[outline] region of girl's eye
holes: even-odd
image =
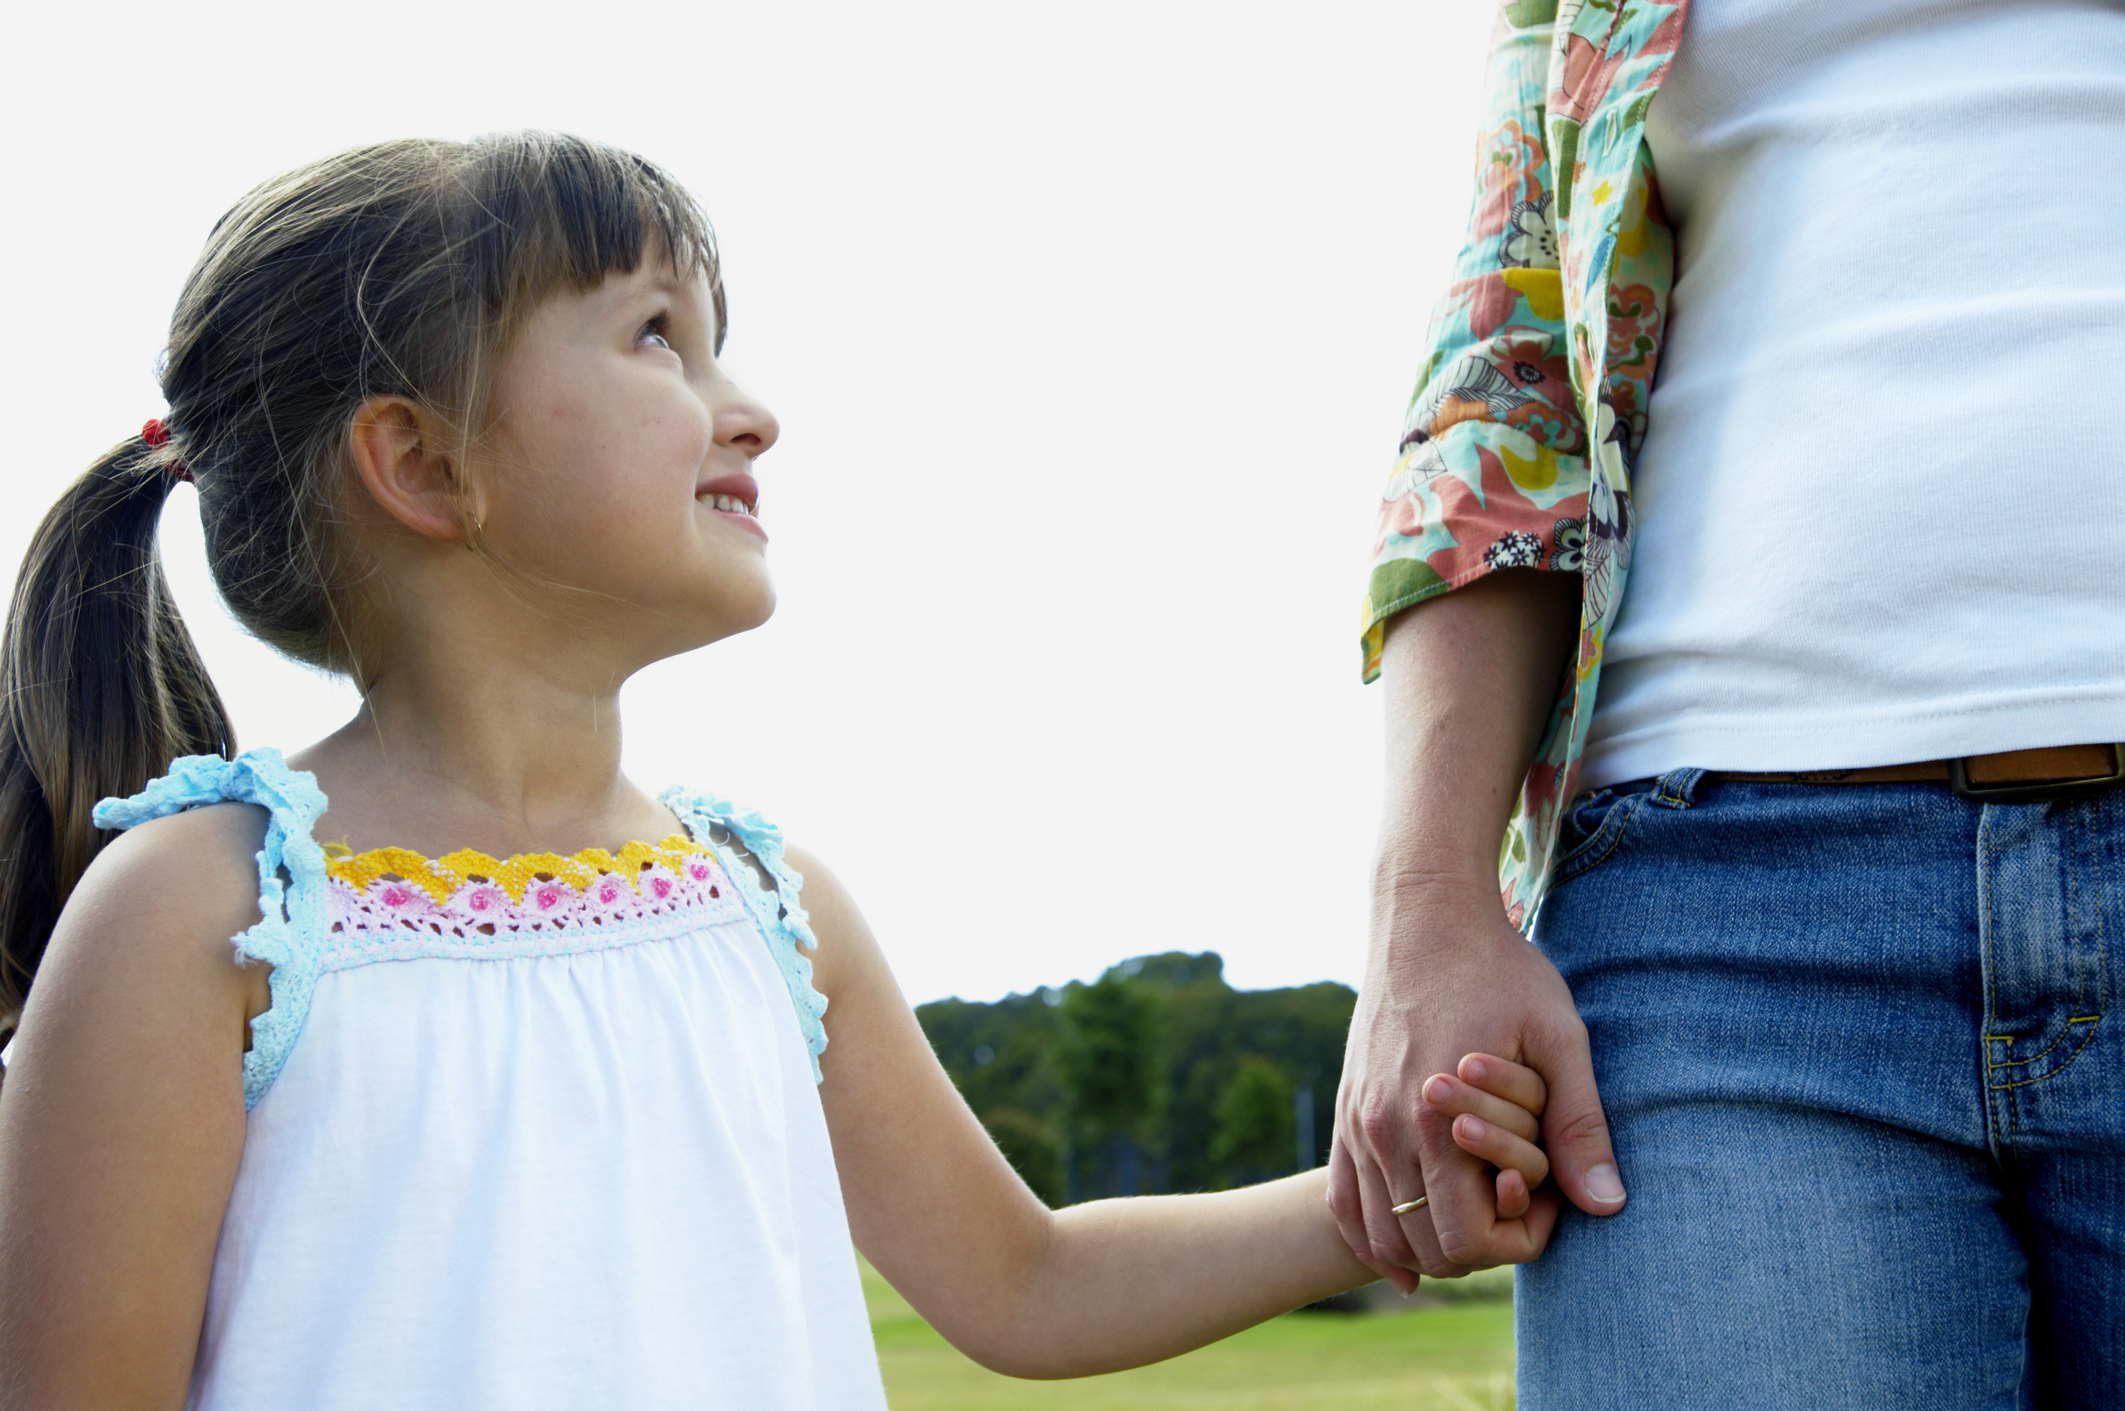
[[[646,322],[638,334],[638,343],[669,349],[671,345],[663,332],[664,318],[660,316]]]

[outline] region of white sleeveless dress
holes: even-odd
[[[260,861],[262,922],[235,940],[240,954],[273,964],[271,1010],[254,1022],[245,1067],[248,1134],[217,1250],[189,1405],[202,1411],[614,1408],[882,1408],[885,1402],[816,1081],[823,1008],[799,945],[813,945],[776,829],[713,799],[676,792],[665,798],[692,835],[608,853],[493,859],[465,852],[434,860],[397,850],[331,858],[310,834],[326,803],[312,777],[259,750],[236,759],[183,758],[138,797],[101,804],[96,822],[114,828],[223,799],[260,804],[272,814]],[[717,827],[738,840],[776,883],[772,893],[710,842]]]

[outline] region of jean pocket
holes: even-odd
[[[1550,888],[1555,889],[1613,856],[1621,842],[1629,820],[1650,795],[1641,791],[1621,793],[1606,788],[1580,797],[1568,807],[1561,825],[1558,859],[1552,870]]]

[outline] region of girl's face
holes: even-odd
[[[775,606],[752,463],[779,437],[775,417],[728,378],[715,360],[714,308],[705,281],[679,278],[665,262],[647,261],[632,274],[613,273],[593,290],[554,294],[528,318],[496,380],[497,434],[476,479],[483,535],[503,561],[534,579],[586,593],[590,630],[612,631],[616,647],[637,666],[762,624]]]

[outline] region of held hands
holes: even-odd
[[[1493,943],[1415,959],[1405,976],[1373,975],[1359,1004],[1338,1104],[1328,1203],[1344,1238],[1357,1258],[1407,1292],[1415,1286],[1414,1270],[1448,1279],[1497,1264],[1529,1262],[1541,1254],[1557,1222],[1561,1195],[1592,1215],[1614,1214],[1625,1202],[1594,1082],[1584,1028],[1553,965],[1499,916]],[[1426,1204],[1397,1215],[1393,1208],[1421,1196]]]
[[[1450,1115],[1454,1144],[1495,1168],[1496,1217],[1500,1220],[1521,1220],[1532,1207],[1533,1193],[1549,1177],[1549,1160],[1539,1145],[1540,1118],[1547,1103],[1547,1087],[1538,1073],[1520,1064],[1478,1053],[1463,1057],[1455,1076],[1437,1074],[1424,1084],[1423,1099],[1433,1110]]]
[[[1548,1100],[1547,1085],[1533,1069],[1489,1055],[1471,1054],[1463,1058],[1455,1075],[1437,1074],[1425,1083],[1422,1096],[1428,1107],[1451,1118],[1451,1140],[1465,1152],[1496,1169],[1493,1226],[1523,1222],[1533,1205],[1534,1193],[1549,1176],[1550,1164],[1540,1145],[1540,1119]],[[1416,1287],[1416,1278],[1407,1269],[1390,1265],[1383,1268],[1363,1251],[1358,1255],[1406,1294]],[[1389,1209],[1389,1215],[1402,1223],[1422,1218],[1430,1198],[1418,1195]]]

